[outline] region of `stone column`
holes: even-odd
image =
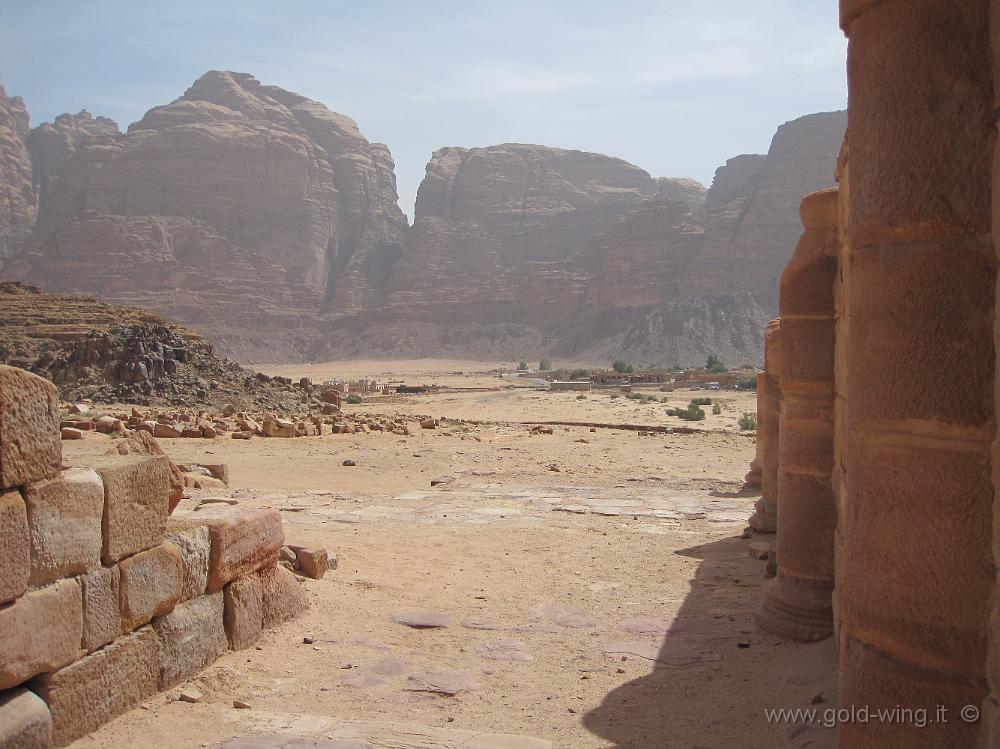
[[[769,322],[765,335],[765,370],[757,376],[757,460],[761,473],[761,498],[755,504],[755,512],[748,521],[751,527],[758,532],[773,533],[777,530],[778,496],[778,466],[779,418],[781,398],[779,379],[779,351],[780,319]]]
[[[800,210],[805,231],[782,275],[780,287],[781,343],[780,349],[781,393],[778,456],[778,500],[777,577],[765,586],[763,603],[757,614],[758,625],[771,632],[803,641],[819,640],[832,634],[833,547],[836,518],[832,481],[835,314],[834,295],[839,245],[837,238],[837,189],[812,193],[803,199]]]
[[[845,359],[849,389],[845,418],[840,577],[837,582],[840,608],[840,709],[927,709],[929,722],[922,729],[905,720],[848,722],[838,726],[841,747],[974,747],[979,725],[961,720],[960,708],[981,703],[986,693],[985,659],[990,602],[996,575],[991,549],[992,503],[991,447],[995,433],[994,380],[995,375],[994,322],[996,266],[990,219],[993,102],[988,0],[842,0],[842,23],[848,34],[850,190],[847,238],[850,263],[846,295],[851,317]],[[941,705],[947,710],[947,722],[934,720]]]
[[[980,736],[980,747],[1000,747],[1000,597],[1000,580],[994,586],[993,608],[988,635],[987,671],[989,694],[983,702],[983,723]],[[993,553],[994,563],[1000,571],[1000,433],[994,441],[992,456],[992,470],[994,490],[993,521]],[[1000,0],[992,0],[990,11],[990,25],[992,44],[994,107],[1000,107]],[[992,205],[991,218],[994,250],[1000,257],[1000,139],[996,139],[994,149],[992,171]],[[1000,425],[1000,323],[995,313],[994,342],[996,360],[994,378],[994,406],[996,423]],[[1000,276],[998,278],[995,311],[1000,310]]]

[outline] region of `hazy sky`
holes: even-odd
[[[690,176],[709,184],[715,169],[734,154],[766,151],[776,126],[804,114],[846,107],[846,43],[838,27],[836,0],[600,0],[468,0],[464,2],[354,0],[275,0],[271,2],[205,0],[152,3],[87,0],[0,0],[0,85],[25,99],[34,125],[80,109],[114,118],[124,129],[151,107],[175,99],[207,69],[226,69],[252,73],[259,80],[307,95],[356,120],[368,139],[388,143],[396,162],[402,208],[411,217],[416,190],[431,152],[444,145],[483,146],[504,142],[529,142],[605,153],[623,158],[658,176]]]

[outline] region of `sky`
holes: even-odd
[[[395,159],[401,206],[411,219],[416,191],[432,151],[445,146],[477,147],[507,142],[533,143],[616,155],[658,176],[691,177],[710,185],[715,169],[737,153],[765,153],[778,125],[805,114],[846,108],[846,41],[838,27],[836,0],[599,0],[453,0],[326,0],[119,2],[115,0],[0,0],[0,85],[25,99],[33,125],[82,109],[117,120],[123,130],[152,107],[178,98],[205,70],[224,69],[250,73],[261,81],[303,94],[355,119],[367,139],[387,143]]]

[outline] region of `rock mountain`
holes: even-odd
[[[355,355],[537,357],[542,354],[597,360],[626,356],[638,362],[691,363],[714,351],[730,362],[760,361],[763,325],[774,312],[778,276],[799,236],[798,202],[804,193],[832,185],[834,163],[847,120],[843,112],[810,115],[780,127],[768,154],[737,156],[718,170],[710,190],[690,179],[654,178],[640,168],[609,156],[534,145],[506,144],[484,148],[442,148],[433,154],[419,190],[412,227],[398,207],[393,161],[386,145],[368,142],[353,120],[316,102],[238,72],[205,73],[177,100],[151,110],[123,134],[112,120],[80,112],[31,129],[24,103],[0,91],[0,277],[33,282],[49,292],[90,295],[113,302],[140,305],[198,329],[226,352],[247,359],[330,358]]]

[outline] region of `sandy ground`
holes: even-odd
[[[484,423],[450,424],[404,437],[380,433],[285,439],[161,441],[176,462],[228,462],[234,480],[227,491],[192,491],[179,510],[188,512],[205,496],[231,495],[247,506],[274,506],[283,512],[288,542],[324,546],[339,555],[340,567],[319,581],[303,581],[313,606],[308,614],[268,634],[257,649],[227,654],[189,683],[206,697],[201,705],[174,701],[178,688],[158,696],[73,746],[150,748],[208,746],[235,736],[260,733],[346,738],[338,747],[505,749],[627,747],[631,748],[833,746],[833,730],[767,722],[765,708],[831,707],[834,697],[832,644],[800,645],[758,631],[751,619],[766,577],[740,536],[756,495],[740,492],[741,480],[754,453],[754,438],[735,426],[739,414],[753,409],[753,394],[717,393],[724,411],[697,424],[699,434],[650,434],[600,427],[554,427],[553,434],[531,434],[522,421],[557,421],[678,425],[661,404],[642,405],[605,393],[547,394],[505,382],[493,382],[500,389],[380,399],[347,408],[370,413],[425,414]],[[483,380],[447,372],[488,370],[490,364],[379,362],[328,366],[325,371],[372,377],[411,372],[429,378]],[[410,674],[433,669],[461,670],[478,688],[451,698],[404,690]],[[429,610],[452,618],[447,628],[417,631],[391,621],[393,613]],[[79,465],[108,448],[109,437],[89,433],[84,441],[64,443],[66,463]],[[674,406],[684,405],[692,393],[660,393]],[[512,734],[545,740],[497,739],[494,734]],[[447,475],[455,480],[431,488],[429,480]],[[251,703],[249,711],[232,708],[235,698]],[[301,376],[303,367],[284,367],[287,376]]]

